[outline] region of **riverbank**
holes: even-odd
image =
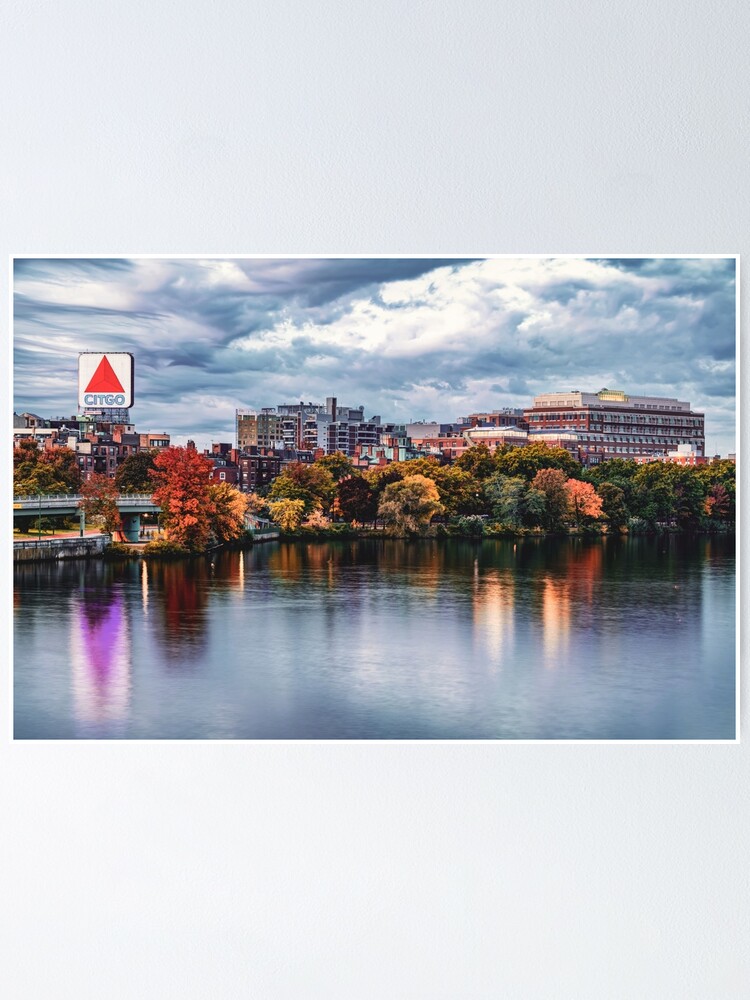
[[[463,540],[472,541],[581,538],[687,536],[725,536],[734,534],[734,527],[688,530],[669,527],[607,530],[606,526],[571,528],[560,531],[545,531],[541,529],[516,529],[501,525],[490,525],[478,530],[468,530],[457,525],[431,525],[424,533],[400,534],[382,528],[356,527],[342,523],[323,528],[301,528],[293,533],[272,529],[245,536],[233,542],[222,543],[200,552],[190,552],[171,543],[162,536],[137,542],[113,541],[110,535],[92,532],[80,537],[77,533],[60,533],[40,538],[32,536],[14,540],[14,563],[47,560],[96,558],[111,561],[146,560],[178,560],[204,557],[220,550],[243,550],[267,541],[300,542],[354,541],[365,540],[395,541],[404,540],[411,542]]]
[[[707,535],[730,535],[735,533],[734,525],[708,528],[684,529],[673,526],[660,525],[655,527],[641,526],[634,528],[609,529],[605,526],[580,526],[548,531],[540,528],[515,528],[505,525],[491,524],[479,528],[475,526],[464,528],[458,525],[437,524],[420,533],[397,532],[382,527],[374,528],[354,528],[350,525],[341,523],[325,528],[301,528],[293,532],[280,531],[279,538],[283,541],[318,541],[376,539],[443,540],[451,539],[470,540],[556,538],[599,538],[616,536]]]

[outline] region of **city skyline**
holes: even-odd
[[[177,445],[193,437],[199,448],[234,437],[235,410],[303,401],[324,402],[327,395],[393,422],[423,420],[453,421],[472,411],[527,406],[538,392],[616,388],[635,394],[679,397],[706,414],[706,447],[708,454],[735,452],[735,258],[600,258],[574,257],[393,258],[159,257],[121,258],[18,258],[14,266],[14,410],[69,417],[76,411],[77,360],[79,351],[131,351],[135,357],[135,401],[130,417],[140,430],[166,430]]]

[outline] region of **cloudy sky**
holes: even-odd
[[[73,415],[77,408],[77,358],[79,351],[131,351],[135,358],[135,402],[130,415],[139,430],[168,431],[177,445],[192,437],[201,449],[216,441],[234,441],[234,410],[337,397],[339,402],[399,423],[424,418],[450,422],[472,411],[529,405],[535,393],[565,389],[618,388],[632,394],[678,396],[705,413],[708,452],[735,452],[735,261],[723,258],[639,259],[547,258],[448,259],[444,258],[161,258],[121,259],[20,259],[15,261],[14,336],[14,409],[52,417]]]

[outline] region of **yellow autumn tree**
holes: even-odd
[[[268,507],[273,521],[278,524],[282,531],[287,532],[297,531],[301,523],[305,507],[305,500],[285,498],[275,501],[268,502]]]
[[[429,524],[433,516],[443,512],[444,508],[440,501],[439,491],[434,481],[421,474],[406,476],[403,480],[389,484],[382,493],[378,509],[378,517],[382,519],[387,530],[394,534],[415,533],[423,531]]]
[[[248,497],[231,484],[224,482],[220,482],[209,485],[209,496],[213,507],[211,519],[211,531],[218,542],[227,542],[239,537],[244,529],[245,525],[245,515],[248,505]]]

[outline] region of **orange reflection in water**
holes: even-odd
[[[542,617],[544,660],[545,667],[555,670],[568,647],[570,623],[570,584],[566,578],[560,579],[547,575],[543,578],[542,589]]]
[[[601,578],[603,570],[603,544],[594,544],[586,547],[576,555],[575,560],[570,562],[568,572],[571,584],[573,572],[579,588],[578,597],[585,600],[587,604],[592,605],[596,586]]]
[[[473,620],[476,634],[482,637],[488,656],[490,669],[496,671],[502,666],[502,652],[507,652],[513,647],[514,636],[515,580],[511,570],[498,571],[494,570],[479,576],[477,561],[475,567],[473,593]]]
[[[159,574],[163,588],[164,602],[165,627],[170,635],[179,635],[185,632],[188,627],[198,628],[202,624],[206,601],[206,595],[200,580],[182,565],[178,563],[159,566]]]
[[[299,548],[295,545],[283,544],[275,548],[270,555],[268,563],[269,570],[273,576],[288,579],[300,580],[302,574],[302,567]]]
[[[123,720],[128,717],[130,706],[131,680],[131,652],[129,628],[121,598],[108,595],[106,599],[83,599],[74,604],[70,637],[70,647],[74,709],[77,720],[84,723],[99,723]]]

